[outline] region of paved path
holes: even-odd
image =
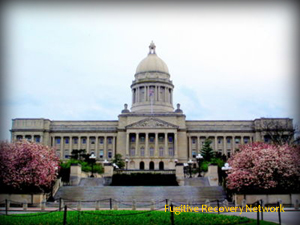
[[[292,210],[290,211],[286,211],[281,213],[281,221],[283,225],[299,225],[300,223],[300,211],[296,211]],[[278,223],[279,223],[278,214],[279,213],[273,212],[263,213],[264,220],[273,222]],[[251,212],[244,212],[240,215],[239,213],[222,213],[225,215],[234,215],[247,217],[253,219],[257,219],[257,213]]]

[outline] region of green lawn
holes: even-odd
[[[124,224],[138,225],[147,224],[171,224],[170,212],[158,211],[140,211],[120,210],[116,211],[112,210],[110,211],[104,210],[106,211],[83,211],[79,212],[75,211],[68,211],[67,216],[67,224],[102,224],[115,224],[119,225]],[[218,224],[245,224],[249,225],[251,224],[255,225],[257,220],[252,220],[245,217],[230,216],[201,213],[182,213],[179,215],[174,215],[175,224],[211,224],[209,225]],[[19,214],[15,214],[7,216],[3,215],[0,216],[0,225],[11,224],[29,225],[40,224],[63,224],[63,212],[53,212],[51,213],[41,213]],[[274,225],[275,223],[260,221],[260,225]]]

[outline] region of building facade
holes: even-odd
[[[87,153],[94,153],[98,161],[111,160],[118,153],[128,160],[128,169],[174,169],[175,161],[184,163],[191,159],[195,161],[195,157],[200,152],[205,140],[209,138],[212,142],[212,147],[215,151],[229,156],[234,153],[240,144],[262,141],[269,142],[265,128],[270,121],[279,123],[292,129],[292,118],[263,118],[252,120],[187,120],[178,103],[174,111],[173,104],[173,94],[174,86],[171,80],[168,68],[164,61],[157,56],[156,47],[152,41],[149,47],[149,52],[146,58],[141,61],[136,69],[135,78],[131,85],[132,97],[132,106],[130,111],[126,103],[117,120],[103,121],[58,121],[46,119],[23,119],[19,118],[13,119],[11,134],[12,141],[26,139],[54,147],[58,156],[62,159],[67,159],[73,150],[85,149]]]

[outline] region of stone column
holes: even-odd
[[[232,142],[232,153],[236,152],[235,151],[235,136],[232,136],[233,141]]]
[[[214,142],[214,149],[216,153],[217,151],[217,147],[218,145],[217,140],[217,136],[215,136],[214,140],[215,144]]]
[[[192,158],[192,144],[191,137],[189,134],[188,136],[189,150],[188,158]]]
[[[165,87],[165,98],[164,102],[167,102],[167,89],[169,88]]]
[[[144,102],[148,101],[147,100],[147,89],[145,85],[144,87]]]
[[[87,136],[87,141],[86,139],[87,143],[87,153],[90,153],[90,138],[91,137]]]
[[[177,158],[178,156],[178,145],[177,136],[177,132],[175,132],[174,135],[174,157]]]
[[[129,155],[129,134],[127,131],[126,136],[126,157],[130,156]]]
[[[71,155],[72,149],[72,136],[70,136],[69,139],[69,151]]]
[[[158,86],[158,101],[160,101],[160,86]]]
[[[227,155],[227,143],[226,136],[223,136],[223,154]]]
[[[198,153],[202,154],[201,153],[201,147],[200,142],[201,144],[200,136],[198,136],[197,139],[197,147]]]
[[[100,137],[96,136],[95,137],[95,155],[97,159],[99,156],[99,149],[98,145],[99,143],[99,139],[98,138]]]
[[[155,143],[154,156],[158,156],[158,134],[156,131],[155,136]]]
[[[61,138],[60,147],[61,150],[64,154],[63,145],[64,139],[62,135],[60,138]],[[64,159],[64,155],[63,153],[63,157]]]
[[[140,102],[140,87],[137,87],[137,102]]]
[[[107,137],[105,134],[104,138],[103,142],[104,140],[104,154],[105,158],[109,159],[108,158],[107,145]]]
[[[145,134],[145,156],[149,156],[149,144],[148,146],[149,142],[148,144],[149,139],[148,135],[150,134],[147,132]]]
[[[167,156],[168,154],[168,134],[169,133],[165,132],[165,148],[164,152],[165,154],[163,155]]]
[[[81,147],[81,136],[78,136],[78,148],[80,151]]]
[[[112,138],[112,156],[113,158],[116,154],[116,152],[115,145],[116,147],[115,142],[116,138],[114,135]]]
[[[134,101],[134,89],[132,89],[132,104],[136,103]]]
[[[139,147],[139,134],[137,131],[136,136],[136,142],[135,155],[138,155],[136,154],[140,151],[138,151]]]

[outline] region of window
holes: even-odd
[[[228,137],[227,142],[229,145],[231,142],[231,141]]]
[[[196,138],[192,138],[192,143],[195,144],[196,142]]]
[[[222,149],[218,149],[218,151],[221,155],[222,153]]]
[[[104,150],[100,150],[99,153],[99,157],[102,159],[104,155]]]
[[[95,144],[95,138],[91,138],[90,140],[91,144]]]
[[[169,156],[174,156],[174,149],[173,148],[169,148]]]
[[[150,138],[149,136],[150,142],[154,142],[154,136],[150,136]]]
[[[154,148],[150,148],[150,156],[154,156]]]
[[[86,138],[82,138],[82,143],[85,144],[86,144]]]
[[[93,151],[92,150],[90,154],[92,155],[95,155],[95,152]]]
[[[39,143],[40,141],[40,136],[35,136],[35,142]]]
[[[264,142],[267,143],[269,142],[269,137],[268,136],[264,136]]]
[[[164,154],[164,149],[165,148],[161,147],[159,149],[159,156],[163,156]]]
[[[131,138],[131,142],[135,142],[135,136],[132,136]]]
[[[240,142],[240,141],[237,137],[235,140],[236,145],[237,144],[241,143]]]
[[[99,143],[102,144],[104,143],[104,138],[101,137],[99,140]]]
[[[64,153],[64,158],[67,159],[69,158],[69,150],[65,150]]]
[[[112,151],[109,150],[108,153],[108,157],[109,159],[112,158]]]
[[[112,138],[108,138],[108,144],[112,144]]]
[[[23,137],[20,135],[18,135],[17,138],[17,140],[21,140]]]
[[[231,150],[229,148],[227,151],[227,157],[230,158],[231,152]]]
[[[60,144],[60,140],[61,142],[60,138],[57,138],[56,140],[56,144]]]
[[[170,143],[173,142],[173,137],[171,136],[169,136],[168,139]]]
[[[60,158],[61,157],[59,149],[57,152],[56,150],[56,156]]]
[[[218,144],[221,144],[222,142],[221,138],[218,139]]]
[[[76,137],[74,138],[73,139],[73,143],[76,144],[78,143],[78,138]]]
[[[246,145],[249,141],[249,139],[248,138],[244,138],[244,142]]]
[[[69,138],[67,136],[65,139],[65,143],[68,144],[69,144]]]
[[[141,147],[140,151],[140,155],[143,156],[145,155],[145,151],[144,147]]]
[[[135,148],[131,148],[130,153],[131,156],[135,156]]]
[[[31,140],[31,136],[30,135],[26,135],[25,138],[26,139],[29,141]]]
[[[195,158],[196,158],[196,151],[192,151],[192,157]]]
[[[145,137],[143,136],[141,136],[140,139],[141,142],[144,142],[145,141]]]

